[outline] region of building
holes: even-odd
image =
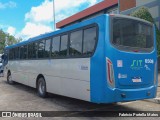
[[[80,22],[102,14],[110,13],[119,14],[117,13],[128,15],[132,12],[139,8],[139,7],[144,6],[148,8],[153,17],[158,28],[160,28],[160,0],[105,0],[101,2],[82,11],[67,18],[55,24],[57,28],[62,28],[66,26]],[[118,4],[119,2],[119,6]]]
[[[131,13],[142,6],[143,6],[147,7],[152,15],[152,17],[153,17],[158,28],[160,29],[160,0],[120,0],[120,12],[121,14],[125,14],[126,15]],[[126,4],[126,1],[128,1],[128,4]]]
[[[58,28],[62,28],[66,26],[80,22],[84,20],[86,20],[99,15],[109,13],[117,13],[118,11],[118,0],[104,0],[104,1],[97,4],[80,12],[69,17],[57,23],[56,22],[56,27]]]

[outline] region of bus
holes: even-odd
[[[101,103],[110,103],[148,99],[156,97],[157,85],[158,85],[157,60],[156,39],[155,26],[151,23],[141,19],[129,16],[112,14],[104,14],[69,26],[67,26],[54,32],[44,34],[19,43],[14,45],[8,46],[5,49],[5,53],[8,58],[8,63],[5,67],[5,75],[9,84],[13,84],[15,81],[37,89],[37,92],[40,97],[46,97],[47,93],[51,93],[73,98],[91,102],[100,104]]]

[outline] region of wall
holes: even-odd
[[[127,1],[132,1],[132,2],[135,1],[136,2],[136,6],[134,8],[133,6],[135,5],[129,6],[131,7],[126,10],[122,10],[124,11],[121,10],[121,15],[122,14],[128,15],[134,11],[142,6],[143,6],[147,7],[152,15],[152,17],[153,17],[158,28],[160,29],[160,0],[132,0],[134,1],[130,0],[120,0],[120,6],[121,6],[120,8],[126,5],[127,5],[126,2]],[[129,3],[131,4],[131,2]]]
[[[136,6],[139,6],[149,3],[156,1],[157,0],[136,0]]]
[[[123,11],[131,8],[136,7],[136,0],[119,0],[120,4],[120,11]]]

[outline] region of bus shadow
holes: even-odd
[[[26,92],[31,93],[35,95],[36,93],[36,89],[32,87],[26,85],[16,82],[15,82],[12,84],[11,85],[6,82],[8,81],[3,81],[4,83],[15,88]]]
[[[38,98],[41,99],[42,99],[50,104],[55,104],[59,106],[64,107],[68,111],[72,111],[71,114],[75,113],[73,114],[76,116],[84,116],[84,117],[88,115],[92,116],[97,116],[102,115],[103,117],[103,114],[107,113],[107,114],[114,111],[116,112],[131,111],[138,111],[138,110],[128,106],[126,104],[120,103],[101,104],[98,104],[85,101],[76,99],[75,98],[71,98],[63,96],[50,93],[49,93],[47,98],[43,99],[43,98]],[[13,87],[22,91],[24,91],[35,96],[37,99],[38,97],[38,96],[35,88],[30,87],[16,82],[15,83],[12,87]],[[7,84],[6,80],[5,83]],[[66,114],[69,115],[70,117],[70,114]],[[88,113],[89,112],[91,113]]]

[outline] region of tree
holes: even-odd
[[[23,40],[20,38],[16,38],[13,36],[7,33],[6,33],[2,30],[0,30],[0,53],[3,53],[3,51],[5,47],[6,46],[18,43],[19,42]]]
[[[137,10],[131,13],[131,16],[140,18],[148,21],[154,24],[155,24],[156,28],[156,32],[157,44],[158,56],[160,56],[160,30],[159,32],[158,28],[155,23],[153,18],[148,9],[149,8],[143,7],[142,7]]]
[[[1,54],[5,46],[6,35],[1,29],[0,32],[0,52]]]

